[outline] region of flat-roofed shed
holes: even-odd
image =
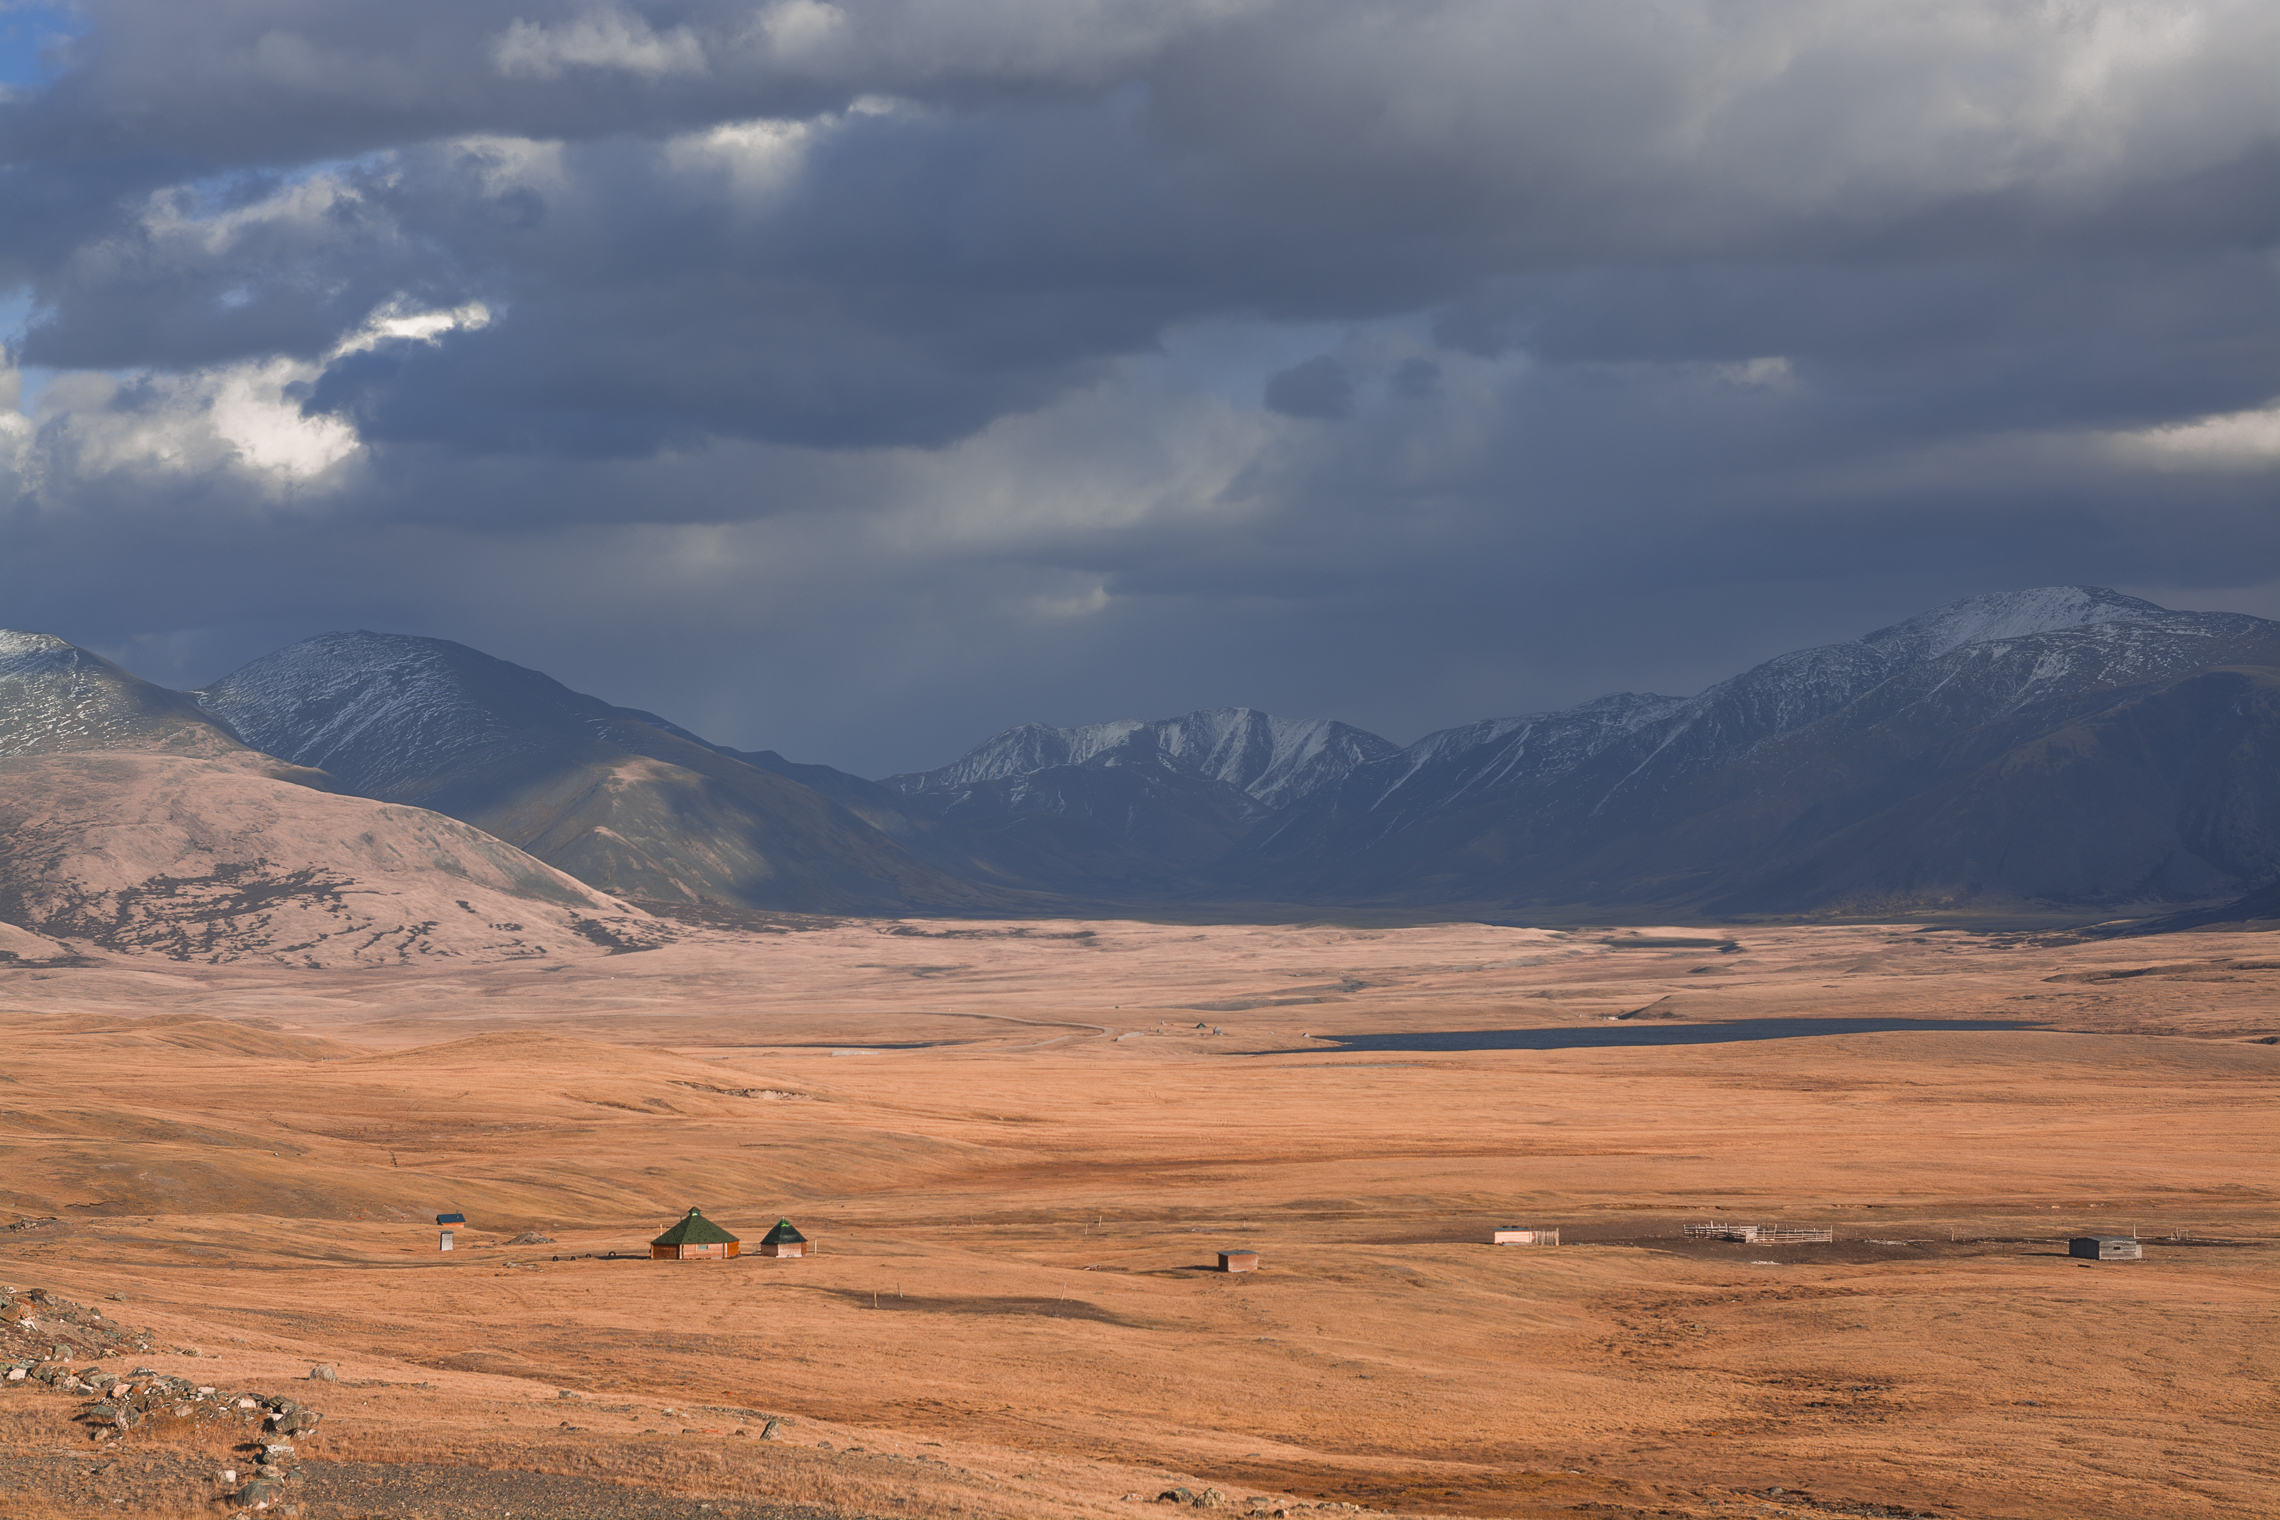
[[[784,1257],[803,1257],[811,1253],[809,1241],[785,1218],[781,1218],[760,1241],[759,1252],[762,1256]]]
[[[2127,1260],[2142,1259],[2141,1244],[2132,1236],[2087,1236],[2072,1238],[2069,1242],[2069,1256],[2094,1260]]]
[[[692,1206],[685,1217],[650,1243],[652,1259],[667,1260],[710,1259],[714,1260],[734,1258],[739,1255],[739,1238],[704,1217],[698,1208]]]
[[[1235,1249],[1218,1252],[1218,1267],[1220,1271],[1233,1273],[1257,1271],[1259,1266],[1259,1252],[1247,1249]]]

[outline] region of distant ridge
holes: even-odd
[[[1154,763],[1228,785],[1271,810],[1340,780],[1356,766],[1395,753],[1396,746],[1374,734],[1335,721],[1282,719],[1250,708],[1220,708],[1157,721],[1124,720],[1066,729],[1030,723],[998,734],[950,765],[926,772],[888,777],[883,784],[910,795],[940,793],[1065,767],[1111,768]]]
[[[1156,721],[1126,720],[1065,729],[1033,724],[1001,732],[947,767],[885,779],[912,813],[951,829],[1008,874],[1052,890],[1083,895],[1177,897],[1205,889],[1208,869],[1276,810],[1342,780],[1357,767],[1396,752],[1390,741],[1340,722],[1278,718],[1249,708],[1222,708]]]

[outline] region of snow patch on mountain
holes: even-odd
[[[1887,681],[1963,649],[2073,630],[2159,619],[2166,629],[2182,615],[2102,587],[2054,586],[1966,598],[1848,642],[1782,654],[1687,699],[1624,692],[1562,711],[1479,722],[1429,734],[1389,761],[1362,770],[1357,778],[1378,788],[1368,807],[1434,811],[1466,805],[1501,789],[1548,782],[1578,769],[1615,745],[1639,736],[1645,749],[1597,802],[1600,809],[1636,785],[1666,787],[1681,778],[1717,769],[1840,711]],[[2103,653],[2093,656],[2083,646],[2051,651],[2053,678],[2081,679],[2081,662],[2156,658],[2162,637],[2149,631],[2145,639],[2090,640]]]
[[[265,656],[193,694],[206,711],[223,719],[258,748],[300,764],[323,767],[363,795],[399,797],[479,754],[495,760],[563,736],[601,734],[616,712],[599,699],[579,694],[545,675],[443,639],[360,631],[322,634]]]
[[[0,629],[0,675],[30,674],[69,662],[69,656],[79,653],[77,647],[56,636],[37,632]]]
[[[1568,710],[1483,721],[1429,734],[1369,774],[1385,778],[1372,807],[1382,806],[1420,777],[1434,794],[1432,808],[1452,807],[1497,787],[1545,778],[1571,770],[1613,743],[1663,719],[1684,705],[1685,699],[1654,694],[1619,693]]]
[[[0,629],[0,758],[45,753],[140,749],[215,756],[243,751],[226,725],[205,716],[185,695],[146,682],[98,655],[50,634]]]
[[[2105,588],[2078,586],[2050,586],[1963,599],[1866,635],[1856,642],[1882,654],[1893,669],[1929,661],[1963,645],[2164,614],[2168,608]]]
[[[204,709],[225,719],[255,746],[294,762],[333,770],[360,791],[383,792],[411,776],[436,774],[454,756],[504,738],[505,728],[471,697],[452,669],[451,653],[462,648],[440,640],[360,631],[319,635],[258,659],[194,694]]]
[[[1357,766],[1398,753],[1396,746],[1378,736],[1333,720],[1287,720],[1249,708],[1220,708],[1157,721],[1121,720],[1066,729],[1031,723],[997,734],[947,767],[890,777],[882,783],[908,795],[949,792],[983,783],[1027,777],[1057,767],[1114,767],[1143,764],[1165,765],[1226,784],[1272,809],[1342,779]]]

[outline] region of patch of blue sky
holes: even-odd
[[[20,346],[25,330],[29,323],[35,307],[34,295],[28,285],[11,289],[0,289],[0,347],[12,349]]]
[[[62,71],[64,51],[71,40],[85,34],[91,26],[91,20],[75,6],[0,0],[0,86],[34,90],[48,84]]]

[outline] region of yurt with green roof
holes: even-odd
[[[806,1237],[799,1232],[787,1218],[780,1218],[778,1222],[760,1241],[759,1255],[778,1257],[802,1257],[811,1254],[811,1247]]]
[[[738,1238],[702,1216],[699,1208],[691,1207],[685,1217],[654,1240],[651,1245],[652,1260],[719,1260],[737,1257],[740,1253]]]

